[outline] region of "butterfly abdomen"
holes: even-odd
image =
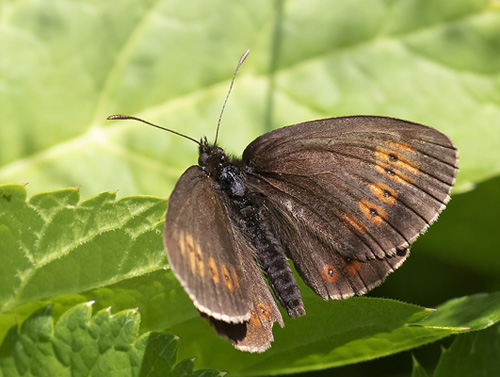
[[[298,285],[285,255],[285,252],[281,244],[271,230],[266,221],[261,220],[256,227],[252,228],[252,243],[255,247],[257,251],[256,258],[270,285],[281,305],[287,310],[289,317],[294,318],[305,314],[305,310]]]
[[[220,174],[217,179],[222,189],[231,199],[231,210],[236,220],[256,250],[255,258],[268,281],[276,297],[292,318],[303,315],[305,311],[299,288],[285,254],[283,247],[269,225],[265,212],[264,198],[258,194],[249,192],[245,183],[247,172],[236,165],[228,164],[222,168]]]

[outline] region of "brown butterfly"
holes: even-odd
[[[251,352],[261,352],[269,348],[273,339],[272,328],[275,322],[284,325],[280,312],[266,281],[279,302],[291,318],[306,314],[297,282],[286,257],[291,259],[304,282],[325,300],[361,295],[378,285],[408,257],[410,245],[436,220],[448,201],[458,168],[458,152],[452,141],[444,134],[427,126],[394,118],[375,116],[348,116],[300,123],[269,132],[252,141],[244,151],[242,158],[231,158],[215,143],[209,143],[205,137],[200,141],[181,135],[199,144],[199,164],[188,168],[178,181],[170,198],[165,222],[164,241],[171,268],[198,309],[219,333],[227,338],[238,349]],[[135,117],[115,115],[107,119],[134,119],[162,128]],[[235,74],[248,53],[240,59]]]

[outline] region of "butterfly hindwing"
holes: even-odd
[[[327,119],[290,126],[263,135],[247,146],[242,161],[252,167],[251,187],[265,195],[274,225],[297,268],[306,282],[321,296],[335,298],[362,293],[381,282],[386,275],[401,264],[407,256],[409,246],[437,217],[449,199],[449,193],[457,171],[458,152],[449,138],[437,130],[419,124],[383,117],[358,116]]]
[[[170,198],[165,225],[164,240],[171,268],[198,309],[212,324],[220,334],[225,336],[238,348],[253,352],[260,352],[268,348],[272,339],[272,326],[276,322],[283,326],[282,317],[253,257],[254,253],[253,247],[232,220],[228,198],[221,192],[217,182],[207,176],[199,166],[193,166],[186,171],[178,181]]]
[[[339,252],[335,243],[331,241],[331,236],[321,233],[321,230],[297,220],[296,215],[280,203],[286,200],[285,194],[269,186],[264,186],[260,181],[257,186],[267,198],[269,214],[267,218],[271,220],[274,232],[279,235],[281,241],[293,261],[296,268],[306,284],[310,287],[319,295],[325,299],[337,299],[349,297],[356,294],[360,295],[365,293],[381,283],[388,274],[398,268],[410,254],[408,249],[398,250],[394,256],[361,260],[343,255]],[[249,187],[254,187],[250,180]]]

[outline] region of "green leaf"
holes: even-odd
[[[263,132],[288,124],[324,117],[354,114],[375,114],[399,117],[431,125],[449,134],[458,145],[461,155],[461,169],[456,190],[463,190],[480,181],[499,174],[500,115],[498,75],[500,68],[500,14],[497,2],[489,0],[392,1],[380,0],[329,1],[319,0],[271,1],[177,0],[166,2],[125,0],[113,3],[86,0],[66,3],[54,1],[4,1],[1,6],[0,51],[10,51],[1,58],[0,112],[2,120],[0,132],[0,182],[29,182],[34,193],[71,186],[81,186],[83,198],[118,188],[123,196],[140,193],[167,196],[181,172],[196,161],[196,145],[132,122],[107,122],[106,116],[117,112],[139,115],[194,137],[213,136],[220,109],[238,58],[247,47],[253,50],[242,68],[223,118],[220,141],[230,151],[239,154],[250,141]]]
[[[14,326],[9,332],[0,349],[0,376],[103,376],[223,376],[221,372],[206,370],[193,371],[194,365],[193,360],[184,360],[176,365],[177,337],[164,333],[148,333],[138,336],[140,318],[137,310],[128,310],[111,315],[109,310],[101,310],[92,317],[91,302],[75,306],[64,313],[54,326],[51,306],[41,308],[24,321],[20,328]]]
[[[323,369],[360,362],[403,351],[436,341],[450,335],[490,326],[500,320],[500,293],[483,294],[452,300],[432,310],[392,300],[371,298],[355,298],[330,302],[325,302],[301,285],[301,291],[307,311],[307,315],[294,320],[285,317],[285,329],[274,328],[275,340],[270,350],[258,355],[243,353],[235,350],[222,339],[218,339],[208,325],[197,319],[190,320],[173,327],[172,331],[181,337],[180,355],[184,357],[193,352],[199,356],[200,367],[230,370],[233,375],[250,376],[287,374]]]
[[[443,351],[435,372],[433,377],[444,377],[448,376],[461,377],[471,376],[484,377],[488,377],[497,375],[500,368],[500,337],[500,325],[490,327],[488,330],[459,335],[448,349]]]
[[[466,282],[470,285],[477,284],[477,276],[498,278],[500,269],[500,259],[498,251],[498,225],[500,221],[500,202],[498,198],[500,194],[500,176],[477,185],[474,190],[454,196],[448,207],[440,217],[439,221],[431,227],[428,233],[417,242],[419,250],[441,261],[441,263],[468,269],[470,278],[466,280],[457,275],[456,280]]]
[[[0,327],[2,335],[12,324],[17,314],[23,314],[22,306],[38,301],[47,300],[58,296],[79,293],[105,286],[134,277],[165,269],[167,264],[160,236],[166,203],[163,199],[143,196],[127,197],[115,201],[115,193],[104,193],[80,203],[78,189],[67,189],[39,194],[26,201],[26,189],[20,185],[2,185],[0,189],[0,226],[3,262],[0,266],[0,304],[1,312]]]
[[[498,357],[500,353],[500,327],[497,323],[500,319],[500,292],[489,294],[480,294],[451,300],[437,308],[436,312],[419,322],[418,325],[443,329],[484,330],[458,335],[450,347],[443,351],[433,377],[457,376],[482,376],[486,377],[493,376],[500,370],[500,361]],[[421,373],[426,373],[414,358],[413,376],[417,376]]]
[[[481,377],[488,377],[497,375],[500,368],[500,360],[498,356],[500,353],[500,325],[495,325],[483,331],[474,332],[458,335],[448,349],[443,349],[442,353],[435,371],[432,377],[445,377],[449,376],[460,377],[476,376]],[[413,358],[413,368],[412,377],[427,377],[428,375],[415,358]]]
[[[478,330],[486,328],[500,321],[500,292],[496,292],[489,294],[479,294],[453,299],[439,306],[436,311],[418,323],[418,325],[430,328],[451,329]]]
[[[417,359],[413,356],[412,357],[413,365],[411,377],[429,377],[424,368],[418,363]]]

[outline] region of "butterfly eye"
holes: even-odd
[[[201,152],[199,155],[198,164],[203,167],[204,166],[206,166],[210,156],[209,154],[205,152]]]

